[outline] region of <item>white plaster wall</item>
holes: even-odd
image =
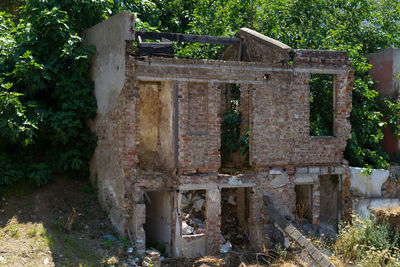
[[[353,208],[353,209],[361,218],[366,219],[370,218],[372,210],[378,208],[387,208],[396,207],[400,206],[400,200],[398,199],[373,198],[370,198],[366,199],[361,199],[354,203]]]
[[[129,12],[125,11],[106,20],[84,31],[82,35],[86,45],[93,45],[97,48],[91,59],[91,78],[94,82],[95,87],[94,92],[97,103],[97,116],[95,120],[90,123],[91,129],[103,138],[98,141],[98,145],[92,158],[90,165],[92,182],[96,182],[99,189],[99,199],[102,205],[109,213],[109,217],[112,222],[120,234],[124,233],[125,218],[123,212],[124,176],[124,172],[118,157],[119,152],[119,148],[116,144],[120,142],[119,138],[121,130],[121,126],[107,120],[108,116],[116,109],[118,98],[125,82],[125,50],[126,40],[133,40],[134,36],[134,16]]]
[[[96,46],[96,50],[91,60],[91,77],[95,84],[95,92],[98,108],[97,113],[106,113],[114,108],[118,97],[124,85],[125,79],[125,40],[134,40],[134,15],[127,11],[124,11],[112,17],[107,20],[84,31],[82,35],[87,45],[92,45]]]
[[[364,174],[363,172],[364,168],[354,167],[349,167],[351,175],[351,181],[350,179],[351,185],[350,190],[356,191],[358,195],[364,197],[381,197],[381,188],[384,182],[388,179],[389,175],[389,171],[380,169],[373,169],[371,174]]]

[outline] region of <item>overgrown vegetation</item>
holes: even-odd
[[[380,97],[372,87],[373,83],[367,73],[370,66],[363,55],[391,46],[400,47],[400,2],[385,0],[331,0],[306,1],[286,0],[253,0],[249,1],[231,0],[154,0],[150,1],[130,0],[40,0],[7,1],[0,6],[3,11],[0,16],[0,185],[10,184],[25,178],[35,185],[45,184],[54,173],[65,173],[75,177],[88,176],[88,163],[96,144],[96,139],[86,125],[87,121],[95,116],[96,106],[92,91],[93,87],[88,76],[88,57],[94,48],[85,48],[80,37],[83,30],[124,9],[134,12],[136,16],[136,28],[142,29],[222,36],[233,36],[240,27],[249,27],[296,48],[345,50],[349,53],[356,76],[353,93],[353,110],[351,115],[352,131],[345,155],[351,165],[381,168],[386,168],[390,160],[387,154],[383,152],[379,144],[383,138],[382,127],[388,123],[396,135],[400,136],[400,105]],[[210,58],[218,58],[222,47],[213,45],[175,43],[179,49],[178,56]]]
[[[384,222],[379,222],[370,219],[364,220],[354,216],[351,223],[343,224],[340,228],[340,232],[337,240],[333,247],[336,255],[343,261],[346,267],[351,262],[355,263],[359,266],[400,266],[400,233],[388,224]]]
[[[222,163],[227,162],[232,159],[230,157],[231,153],[239,151],[243,156],[247,158],[248,163],[249,141],[249,133],[248,129],[242,136],[241,133],[242,113],[240,105],[240,85],[236,84],[227,85],[230,97],[227,109],[224,113],[222,122],[221,127],[221,146],[220,150]]]
[[[333,136],[333,114],[334,110],[333,105],[333,75],[319,74],[311,74],[310,81],[310,134],[313,136]]]
[[[110,3],[102,1],[43,1],[27,0],[21,4],[17,17],[0,12],[0,172],[0,185],[7,185],[24,178],[34,185],[41,185],[47,182],[54,173],[67,173],[74,177],[88,177],[88,163],[96,144],[96,138],[86,125],[87,121],[96,115],[96,104],[92,91],[93,87],[88,75],[88,57],[94,48],[84,48],[82,40],[79,36],[82,30],[105,19]]]

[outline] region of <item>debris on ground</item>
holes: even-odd
[[[194,230],[194,228],[190,226],[185,222],[187,221],[182,221],[182,232],[184,235],[188,235],[193,234]]]
[[[222,245],[221,243],[220,250],[220,252],[223,253],[228,253],[232,248],[232,246],[230,242],[229,241],[225,241]]]
[[[153,249],[149,250],[146,250],[145,255],[145,256],[142,263],[142,267],[160,267],[161,265],[161,256],[159,252]]]
[[[67,222],[63,225],[64,229],[68,232],[72,231],[71,230],[72,225],[77,215],[75,208],[72,208],[72,211],[69,217],[68,218]]]
[[[191,190],[186,192],[182,194],[181,204],[182,218],[182,233],[185,235],[203,234],[206,230],[205,213],[205,207],[206,197],[205,190]]]
[[[241,250],[249,245],[249,236],[245,227],[240,225],[238,218],[237,211],[237,192],[235,188],[226,188],[222,190],[221,199],[221,232],[223,239],[221,237],[221,247],[228,242],[230,243],[225,246],[228,247],[231,245],[231,249],[237,250]],[[224,242],[226,239],[226,243]]]
[[[104,237],[103,235],[104,239],[106,239],[110,241],[116,241],[117,240],[114,236],[110,235],[104,235]]]

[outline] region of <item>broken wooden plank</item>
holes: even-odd
[[[282,216],[273,206],[272,202],[268,196],[264,195],[263,199],[264,203],[263,207],[262,212],[272,220],[277,225],[280,230],[284,232],[286,236],[300,246],[302,250],[306,252],[311,258],[317,264],[322,267],[335,267],[335,265],[319,250],[305,237],[303,235],[300,231]]]
[[[189,42],[206,43],[212,44],[231,45],[240,45],[240,38],[220,37],[213,36],[197,35],[177,33],[154,32],[140,31],[135,31],[135,37],[141,36],[143,38],[141,39],[162,40],[162,37],[171,41]]]

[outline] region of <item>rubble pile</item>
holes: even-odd
[[[240,226],[237,214],[237,200],[236,189],[232,188],[222,189],[221,200],[221,218],[221,235],[222,233],[221,242],[221,248],[225,247],[228,248],[231,244],[234,249],[241,249],[249,244],[249,237],[247,231],[244,227]]]
[[[200,234],[205,233],[206,229],[205,215],[206,195],[205,190],[191,190],[186,192],[182,194],[181,204],[182,220],[182,234],[187,235]]]

